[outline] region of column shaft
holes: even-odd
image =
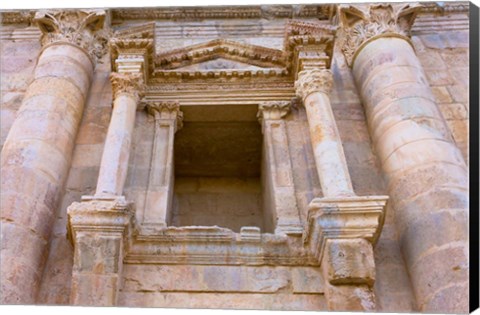
[[[1,236],[2,240],[1,259],[1,304],[34,304],[48,249],[48,242],[62,188],[69,169],[74,143],[93,74],[93,64],[88,54],[82,49],[70,44],[59,43],[46,47],[39,58],[33,81],[29,86],[1,153],[1,214],[2,218]]]
[[[311,141],[318,173],[323,193],[325,197],[329,197],[350,195],[354,195],[353,189],[339,132],[336,124],[328,95],[322,92],[313,92],[305,97],[304,104],[306,109]]]
[[[420,63],[408,41],[401,38],[379,38],[369,43],[358,53],[353,66],[353,73],[362,97],[372,138],[383,168],[388,180],[389,190],[395,205],[397,229],[405,259],[421,311],[436,312],[462,312],[468,310],[468,170],[459,150],[453,142],[449,131],[435,101]]]
[[[132,95],[124,93],[117,96],[114,101],[112,116],[110,122],[103,152],[97,185],[96,195],[122,195],[128,169],[128,165],[131,141],[134,127],[137,105],[137,99]]]

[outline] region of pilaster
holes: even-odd
[[[174,163],[173,159],[174,139],[175,132],[182,128],[183,114],[179,109],[179,101],[164,101],[162,102],[148,102],[146,106],[148,113],[155,119],[154,139],[152,155],[150,167],[149,180],[147,189],[145,206],[143,215],[142,230],[147,230],[153,232],[166,228],[171,212],[173,194],[174,178]]]
[[[262,169],[262,179],[264,190],[264,205],[269,207],[270,218],[265,218],[265,222],[271,224],[276,233],[295,234],[301,234],[303,230],[300,220],[293,181],[292,167],[289,146],[284,118],[290,111],[291,105],[291,101],[271,101],[259,103],[259,110],[257,116],[262,126],[262,130],[264,137],[263,146],[264,157]]]

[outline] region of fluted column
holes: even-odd
[[[307,228],[304,235],[304,240],[312,255],[319,261],[325,281],[325,294],[329,310],[338,311],[374,311],[376,306],[373,288],[375,280],[375,268],[373,246],[378,238],[382,228],[385,208],[389,196],[356,196],[353,189],[340,136],[333,113],[329,96],[334,81],[329,69],[318,67],[301,71],[295,84],[297,94],[303,101],[306,110],[312,146],[319,178],[324,196],[313,199],[309,206]]]
[[[135,116],[137,108],[143,88],[143,75],[140,73],[111,73],[111,79],[114,99],[113,106],[113,110],[107,134],[98,177],[96,193],[97,197],[110,197],[122,195],[128,168],[131,141],[135,122]]]
[[[1,304],[34,304],[48,249],[48,242],[60,196],[70,165],[74,143],[92,79],[96,60],[104,51],[103,41],[97,33],[103,26],[105,15],[104,10],[87,10],[63,11],[39,11],[34,17],[42,33],[42,50],[38,60],[33,79],[27,90],[1,153],[1,279]]]
[[[468,169],[459,150],[454,143],[433,96],[421,64],[408,37],[419,6],[402,4],[344,5],[338,9],[345,36],[343,51],[352,71],[363,102],[372,139],[388,182],[389,192],[394,203],[396,227],[407,267],[409,272],[420,311],[429,312],[450,312],[459,313],[468,311]]]
[[[277,233],[294,234],[301,234],[303,228],[300,221],[299,212],[296,200],[293,179],[292,167],[288,141],[284,117],[289,113],[291,105],[291,101],[267,101],[259,104],[259,110],[257,116],[262,126],[262,132],[264,136],[263,147],[262,176],[264,204],[265,209],[268,216],[264,219],[269,227]]]
[[[171,213],[171,208],[173,195],[174,177],[174,160],[173,162],[174,138],[175,132],[182,128],[183,114],[179,109],[179,105],[178,101],[162,101],[160,102],[149,102],[147,105],[148,112],[154,117],[155,121],[154,141],[153,148],[145,206],[143,216],[142,228],[152,232],[160,230],[166,227]]]

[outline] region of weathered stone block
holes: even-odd
[[[322,267],[326,272],[326,278],[332,285],[347,284],[363,284],[372,285],[375,281],[375,265],[372,246],[367,240],[361,239],[351,239],[349,240],[337,239],[327,241]]]

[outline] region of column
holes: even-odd
[[[373,288],[375,277],[375,269],[373,249],[383,225],[387,196],[356,196],[353,189],[341,140],[331,106],[329,95],[333,85],[332,73],[324,67],[304,69],[299,73],[295,86],[297,94],[303,101],[305,108],[310,131],[310,136],[317,170],[324,197],[314,199],[309,205],[307,225],[304,238],[307,247],[320,264],[325,281],[325,293],[328,309],[334,311],[374,311],[376,306]]]
[[[161,101],[159,102],[149,102],[147,105],[147,111],[155,118],[154,141],[150,169],[148,186],[146,194],[146,199],[143,217],[142,229],[146,229],[150,232],[154,232],[166,228],[171,210],[173,196],[174,176],[174,164],[173,157],[175,132],[182,127],[183,114],[179,109],[179,105],[178,101]]]
[[[354,194],[341,140],[331,107],[329,95],[333,85],[333,78],[329,69],[310,69],[299,72],[295,86],[297,94],[303,101],[307,116],[315,162],[323,193],[325,197],[340,196],[350,196]]]
[[[274,230],[276,234],[280,233],[291,234],[301,234],[303,230],[297,205],[293,180],[292,167],[288,141],[285,123],[283,119],[290,111],[291,101],[271,101],[259,103],[259,110],[257,116],[262,126],[262,132],[264,136],[263,147],[262,176],[265,218],[269,230]]]
[[[131,141],[134,127],[137,108],[143,88],[143,75],[140,73],[112,73],[111,77],[114,99],[112,115],[107,134],[98,177],[96,193],[96,197],[113,197],[122,195],[128,168]]]
[[[70,300],[73,305],[96,306],[116,306],[121,283],[123,259],[129,247],[135,214],[132,203],[126,200],[123,194],[123,190],[127,174],[131,143],[135,122],[136,111],[144,88],[144,55],[141,50],[139,57],[134,54],[127,59],[121,53],[114,62],[117,72],[113,72],[110,77],[112,85],[113,97],[113,109],[101,162],[96,192],[94,196],[82,196],[82,202],[75,202],[67,208],[68,218],[68,235],[74,247],[74,259]]]
[[[419,310],[423,312],[445,312],[460,313],[468,311],[468,169],[459,150],[454,143],[433,96],[424,72],[408,36],[419,7],[403,4],[385,4],[345,6],[340,7],[340,16],[345,35],[345,43],[342,49],[354,75],[364,105],[371,136],[388,182],[388,188],[394,204],[395,214],[395,223],[406,265],[410,275]]]
[[[1,304],[34,304],[36,298],[48,249],[48,243],[58,204],[70,165],[73,147],[94,71],[96,58],[105,52],[105,46],[96,32],[103,27],[105,15],[103,10],[87,10],[63,11],[38,11],[34,18],[42,33],[41,39],[43,48],[38,59],[33,79],[27,90],[1,153],[1,260]]]

